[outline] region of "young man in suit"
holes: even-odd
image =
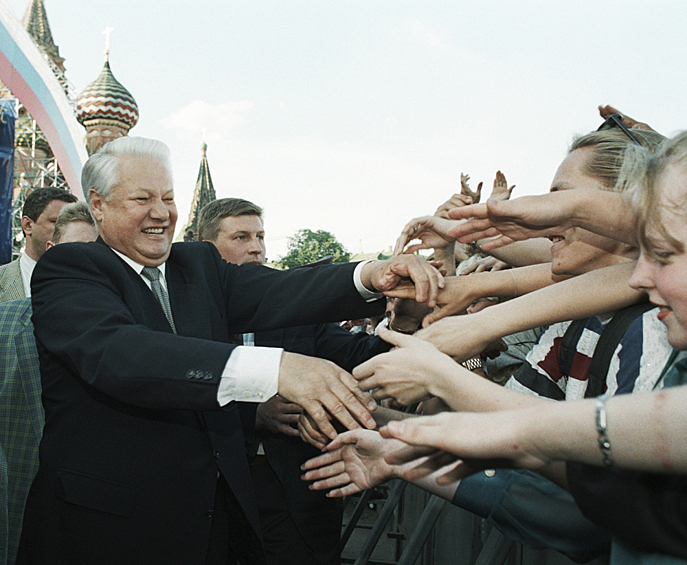
[[[258,406],[256,418],[256,440],[251,461],[251,472],[256,495],[264,545],[270,565],[287,565],[291,563],[306,565],[338,563],[337,545],[340,538],[342,511],[339,501],[326,497],[324,493],[309,489],[308,484],[300,479],[302,463],[319,454],[319,450],[299,438],[297,423],[301,410],[299,406],[275,396]],[[198,239],[213,243],[226,261],[237,265],[254,264],[263,265],[266,260],[265,235],[261,208],[250,201],[236,198],[226,198],[211,202],[201,210],[198,226]],[[388,351],[389,345],[379,338],[362,333],[353,334],[334,323],[294,327],[243,335],[243,344],[268,345],[329,360],[350,372],[354,367],[379,353]]]
[[[168,147],[154,140],[124,137],[107,144],[83,166],[82,185],[101,235],[94,245],[56,246],[43,256],[32,277],[33,318],[39,353],[46,422],[40,449],[40,466],[27,502],[18,563],[185,564],[265,563],[245,446],[255,420],[254,405],[276,394],[302,405],[325,432],[335,436],[327,411],[348,427],[375,426],[368,409],[374,404],[356,389],[352,376],[329,362],[272,348],[235,346],[229,343],[232,334],[364,316],[383,311],[381,293],[410,278],[416,283],[418,300],[433,304],[443,280],[437,271],[416,257],[406,256],[385,261],[279,273],[258,265],[233,266],[223,261],[213,245],[206,243],[172,243],[177,216]]]
[[[45,251],[47,242],[52,235],[59,212],[65,204],[77,202],[77,198],[72,194],[62,189],[51,187],[34,189],[27,197],[23,206],[21,224],[25,239],[25,249],[19,258],[5,265],[0,266],[0,302],[22,298],[30,296],[30,279],[36,263]]]

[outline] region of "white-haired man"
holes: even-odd
[[[225,263],[210,243],[171,244],[177,217],[168,148],[158,141],[124,137],[107,144],[85,164],[81,182],[101,235],[95,245],[58,246],[48,251],[37,266],[32,282],[35,331],[39,347],[46,421],[41,448],[41,464],[28,499],[18,563],[164,564],[264,563],[244,441],[255,420],[254,404],[277,394],[298,403],[334,436],[326,411],[348,426],[375,425],[350,375],[329,362],[271,348],[230,345],[230,334],[370,315],[384,310],[378,292],[393,287],[408,276],[416,282],[419,299],[433,302],[442,277],[431,266],[409,256],[382,262],[327,267],[304,271],[279,272],[256,265],[235,266]]]

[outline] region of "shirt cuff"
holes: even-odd
[[[278,379],[282,348],[238,346],[232,352],[221,376],[217,398],[221,407],[232,401],[253,402],[264,402],[278,393]]]
[[[363,299],[367,302],[371,302],[379,299],[383,297],[383,293],[371,291],[366,288],[363,284],[361,278],[361,272],[364,266],[369,263],[374,262],[371,260],[359,262],[354,271],[353,277],[355,286],[357,290]]]

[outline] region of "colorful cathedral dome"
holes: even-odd
[[[117,81],[110,70],[109,61],[106,59],[103,69],[97,79],[88,85],[80,95],[77,102],[76,118],[80,124],[86,127],[95,120],[104,120],[117,122],[128,131],[137,123],[139,116],[138,107],[135,100],[128,90]]]

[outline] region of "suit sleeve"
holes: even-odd
[[[358,365],[379,354],[390,350],[391,345],[377,336],[372,336],[362,332],[353,334],[336,324],[322,324],[317,327],[317,348],[315,356],[332,361],[350,373]]]
[[[95,390],[127,404],[146,408],[218,410],[217,389],[220,377],[234,346],[228,343],[229,334],[347,317],[381,309],[381,305],[367,304],[356,292],[352,280],[352,266],[345,265],[338,269],[281,272],[254,266],[237,267],[225,264],[211,244],[176,244],[167,263],[167,278],[172,309],[179,335],[173,334],[157,302],[143,281],[108,248],[100,243],[59,245],[46,252],[37,266],[32,280],[35,334],[45,353],[55,358],[60,366]]]
[[[234,345],[187,335],[175,335],[159,316],[163,312],[155,302],[150,302],[151,293],[145,294],[145,284],[135,272],[129,277],[122,261],[107,249],[89,253],[86,245],[67,244],[55,247],[45,254],[35,269],[32,281],[33,322],[40,353],[56,359],[58,365],[96,391],[129,405],[152,408],[203,410],[220,410],[216,397],[218,380]],[[100,260],[103,253],[111,253],[112,260]],[[44,383],[50,381],[50,375],[43,374]]]

